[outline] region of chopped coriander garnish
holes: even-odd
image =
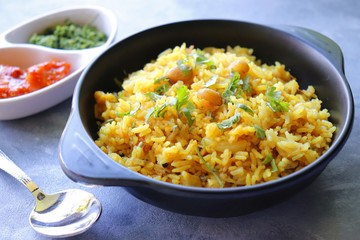
[[[201,142],[202,144],[202,148],[206,148],[206,140],[203,138]]]
[[[263,162],[263,164],[267,165],[267,164],[271,163],[270,164],[272,168],[272,172],[277,172],[278,170],[277,166],[276,165],[275,159],[273,157],[271,153],[270,153],[268,154],[267,154]]]
[[[289,107],[289,104],[290,103],[279,100],[281,99],[281,92],[279,91],[274,91],[277,89],[273,86],[267,88],[266,95],[268,100],[267,105],[275,112],[284,112],[288,111]]]
[[[159,106],[157,104],[156,106],[149,109],[148,110],[147,114],[145,116],[145,121],[148,122],[148,121],[151,116],[156,117],[164,117],[166,111],[164,111],[167,106],[167,103],[165,103]]]
[[[157,84],[163,82],[168,82],[169,80],[169,78],[165,76],[163,76],[154,80],[154,84]]]
[[[167,106],[167,104],[165,103],[159,106],[155,106],[154,113],[154,115],[153,113],[154,117],[163,117],[165,113],[165,111],[164,111]]]
[[[195,61],[196,65],[200,65],[205,64],[211,69],[215,69],[216,67],[213,62],[214,61],[212,61],[205,57],[204,53],[200,50],[198,49],[193,55],[193,56],[195,59]]]
[[[271,162],[273,158],[271,153],[270,153],[268,154],[267,154],[263,162],[264,165],[265,163],[265,165]]]
[[[252,115],[255,113],[247,106],[243,104],[239,103],[240,104],[236,104],[236,107],[242,109],[246,112]]]
[[[240,113],[235,113],[235,115],[226,120],[225,120],[222,122],[217,124],[218,128],[221,129],[225,129],[230,128],[236,123],[240,120]]]
[[[194,104],[190,101],[189,102],[190,93],[188,89],[185,85],[181,85],[176,91],[177,95],[175,103],[175,109],[176,109],[178,113],[183,113],[186,118],[187,118],[189,126],[192,126],[194,120],[191,114],[195,108]]]
[[[188,76],[190,73],[192,69],[191,66],[187,65],[184,60],[179,60],[176,62],[178,67],[180,70],[182,75],[184,76]]]
[[[182,85],[177,89],[176,94],[177,92],[177,97],[175,105],[176,110],[179,112],[182,106],[186,105],[188,103],[189,99],[190,93],[188,89],[185,85]]]
[[[264,139],[266,137],[265,130],[260,127],[261,126],[255,125],[254,127],[255,129],[256,137],[260,139]]]
[[[157,102],[155,101],[162,98],[162,96],[157,94],[158,93],[151,92],[146,93],[144,94],[151,99],[151,100]]]
[[[155,89],[155,93],[158,94],[163,94],[169,90],[170,86],[166,83],[162,84],[158,87]]]
[[[154,84],[162,84],[156,88],[155,91],[156,94],[160,94],[161,95],[168,91],[168,90],[170,87],[168,83],[169,82],[169,78],[165,76],[158,78],[154,80]]]
[[[222,94],[222,96],[228,103],[230,96],[231,96],[235,95],[238,89],[238,87],[240,83],[241,79],[240,78],[240,74],[238,72],[234,72],[229,84],[226,89]]]
[[[191,116],[191,112],[193,112],[195,108],[194,104],[190,102],[189,101],[186,107],[182,109],[182,111],[187,119],[189,127],[190,126],[192,126],[194,122],[194,118]]]
[[[130,111],[128,111],[123,113],[119,113],[115,114],[119,117],[121,117],[125,116],[130,115]]]
[[[278,170],[277,166],[276,165],[275,159],[272,159],[271,162],[272,172],[277,172]]]
[[[206,161],[201,154],[199,148],[198,149],[197,145],[195,149],[200,159],[201,163],[203,163],[208,170],[212,173],[218,182],[221,188],[225,187],[224,186],[223,183],[220,178],[217,174],[216,171],[217,173],[216,169],[212,168],[208,162],[206,162]]]
[[[135,115],[136,112],[140,109],[141,105],[142,104],[138,104],[137,107],[132,110],[126,111],[128,112],[121,113],[117,113],[118,118],[119,117],[128,116],[130,115],[131,116]]]
[[[97,123],[101,126],[102,126],[108,123],[110,123],[114,121],[114,119],[110,119],[112,118],[108,119],[105,121],[101,123]]]
[[[243,80],[243,83],[242,88],[245,93],[249,93],[249,95],[252,91],[252,88],[249,81],[250,79],[250,78],[247,74],[246,76]]]

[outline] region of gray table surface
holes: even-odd
[[[79,188],[88,190],[97,196],[103,204],[103,213],[97,224],[87,232],[73,239],[304,239],[359,239],[360,209],[360,133],[359,116],[357,115],[352,133],[345,147],[328,166],[320,177],[307,188],[287,201],[270,208],[240,217],[217,219],[181,215],[163,210],[138,200],[119,187],[106,187],[90,188],[78,185],[67,178],[60,168],[58,152],[58,143],[70,112],[71,100],[69,99],[54,107],[36,115],[18,120],[0,121],[0,147],[47,192],[59,191],[66,188]],[[166,23],[182,20],[210,18],[234,19],[264,24],[285,24],[303,26],[323,33],[338,43],[344,54],[346,75],[354,94],[356,112],[360,111],[360,83],[359,79],[360,61],[360,0],[304,0],[300,1],[284,0],[230,0],[212,1],[190,0],[171,0],[167,1],[155,0],[146,1],[138,0],[115,1],[103,0],[72,0],[52,1],[34,0],[30,1],[14,0],[8,1],[0,0],[0,33],[28,19],[56,8],[78,4],[97,4],[112,9],[117,15],[119,25],[116,41],[124,38],[144,29]],[[33,197],[19,183],[3,172],[0,172],[0,239],[46,239],[32,230],[28,222],[28,216],[34,205]]]

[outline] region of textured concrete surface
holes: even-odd
[[[70,112],[71,100],[69,99],[51,109],[27,118],[9,121],[0,121],[0,147],[20,166],[47,192],[58,191],[67,188],[83,188],[95,194],[103,204],[103,213],[96,225],[87,232],[72,239],[256,239],[357,239],[359,231],[360,217],[360,149],[358,145],[360,141],[360,132],[359,117],[357,113],[353,130],[349,140],[343,149],[329,165],[321,176],[309,187],[292,198],[273,207],[244,216],[225,219],[216,219],[187,216],[165,211],[138,200],[119,187],[107,187],[89,188],[78,185],[67,178],[62,171],[58,162],[58,142]],[[140,0],[111,1],[107,0],[78,0],[46,1],[38,0],[28,1],[14,0],[10,1],[0,0],[0,33],[30,18],[56,8],[81,4],[97,4],[111,9],[117,14],[119,25],[117,41],[144,29],[166,23],[182,20],[211,18],[241,20],[265,24],[286,24],[307,27],[325,34],[339,44],[344,54],[346,76],[354,93],[356,113],[360,111],[360,84],[358,72],[360,68],[360,0],[305,0],[301,1],[283,0],[240,0],[205,1],[197,0],[171,0],[167,1],[155,0],[144,1]],[[0,172],[0,239],[46,239],[33,231],[28,222],[28,216],[34,204],[32,197],[20,184],[3,172]]]

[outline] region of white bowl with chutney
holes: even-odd
[[[117,29],[117,20],[115,14],[111,11],[103,7],[87,5],[56,10],[34,18],[10,29],[0,35],[0,65],[20,67],[23,70],[37,64],[49,61],[65,61],[71,65],[70,72],[67,76],[52,84],[41,89],[18,96],[12,97],[0,97],[0,120],[9,120],[26,117],[37,113],[47,109],[59,103],[72,96],[76,83],[80,75],[87,65],[97,56],[101,53],[114,41]],[[106,41],[100,46],[85,49],[71,50],[57,49],[28,43],[29,37],[35,33],[40,34],[44,32],[47,28],[64,23],[67,20],[79,26],[89,25],[104,33],[107,37]]]

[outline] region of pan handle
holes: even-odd
[[[150,179],[122,166],[114,161],[110,160],[107,155],[100,150],[93,141],[87,140],[87,134],[80,121],[80,118],[74,110],[70,116],[62,135],[59,144],[59,148],[60,164],[65,174],[72,180],[87,185],[120,186],[141,186],[143,187],[152,183],[151,179]]]
[[[328,59],[333,63],[333,64],[340,72],[345,73],[344,68],[344,59],[343,54],[338,44],[328,37],[320,33],[313,30],[302,27],[294,26],[280,25],[282,26],[276,26],[276,28],[282,30],[291,34],[301,39],[306,42],[321,53]]]

